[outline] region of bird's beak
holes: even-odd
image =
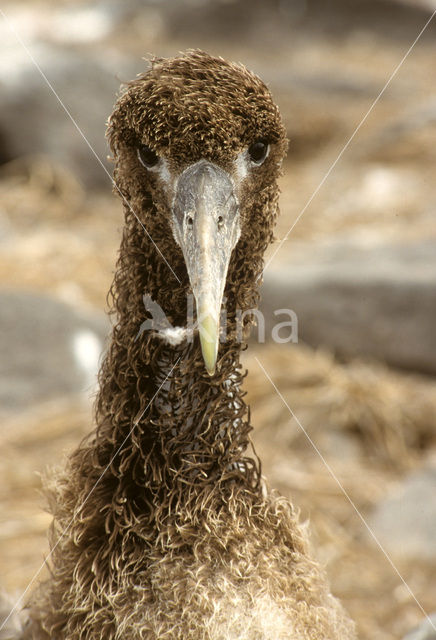
[[[205,160],[201,160],[185,169],[177,181],[172,213],[174,237],[182,249],[191,285],[196,302],[197,318],[202,352],[206,368],[210,375],[215,374],[220,330],[220,316],[222,300],[230,257],[240,235],[239,212],[232,179],[223,169]]]

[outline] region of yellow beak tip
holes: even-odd
[[[206,344],[203,343],[202,346],[203,359],[207,373],[212,377],[215,373],[216,369],[216,365],[217,355],[214,345]]]
[[[211,315],[207,314],[200,322],[200,339],[203,358],[207,372],[211,376],[215,375],[218,346],[218,333],[219,329],[217,324]]]

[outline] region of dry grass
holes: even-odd
[[[262,349],[251,347],[245,360],[250,372],[247,381],[248,397],[253,410],[254,438],[268,482],[299,506],[303,517],[310,519],[314,545],[321,560],[327,565],[334,592],[340,596],[356,621],[362,638],[388,640],[400,637],[423,616],[421,611],[400,578],[382,552],[372,540],[363,522],[374,506],[409,470],[418,466],[436,449],[436,382],[415,376],[395,373],[375,363],[353,362],[347,365],[337,363],[330,354],[301,347],[266,346]],[[435,565],[394,557],[395,565],[425,609],[432,612],[436,595]],[[256,362],[256,356],[268,373],[318,450],[309,441]]]
[[[325,448],[333,453],[337,445],[335,434],[341,434],[342,455],[348,458],[365,456],[396,470],[406,469],[418,461],[427,448],[436,445],[436,385],[433,380],[414,374],[397,373],[376,362],[353,361],[347,364],[339,364],[328,351],[315,351],[307,347],[286,345],[286,347],[272,346],[249,350],[245,360],[248,371],[260,370],[257,360],[262,364],[301,422],[313,438]],[[289,410],[270,385],[265,383],[266,377],[249,375],[249,401],[256,406],[257,423],[268,429],[268,437],[282,446],[303,448],[307,438],[297,425],[289,425]]]
[[[46,535],[51,518],[43,509],[44,500],[41,494],[41,474],[46,473],[48,469],[60,463],[64,455],[74,447],[89,429],[90,419],[90,407],[83,407],[83,401],[72,399],[60,399],[31,409],[17,417],[3,418],[0,442],[2,454],[0,461],[0,564],[1,568],[0,583],[4,589],[12,593],[22,590],[38,570],[48,550]]]

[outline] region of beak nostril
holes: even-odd
[[[188,216],[187,219],[187,223],[189,227],[192,227],[193,225],[193,218],[190,216]]]
[[[217,222],[218,228],[221,228],[223,226],[223,222],[224,222],[223,218],[220,214],[220,216],[218,216]]]

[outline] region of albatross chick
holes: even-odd
[[[154,59],[149,70],[126,86],[109,120],[108,135],[115,161],[116,192],[123,197],[125,224],[111,295],[116,322],[99,377],[100,389],[96,404],[96,429],[70,457],[66,469],[49,485],[48,494],[54,519],[49,578],[38,587],[31,602],[25,638],[66,640],[157,639],[164,640],[345,640],[355,638],[354,626],[330,591],[323,571],[309,555],[307,537],[290,502],[263,487],[258,459],[247,452],[251,424],[241,385],[244,375],[239,360],[238,317],[256,306],[265,250],[272,239],[278,199],[277,180],[286,148],[286,135],[279,113],[264,82],[243,67],[195,50],[174,59]],[[176,334],[139,329],[148,318],[143,302],[144,294],[160,307]],[[190,292],[195,300],[197,327],[191,339],[185,333]],[[225,340],[220,343],[220,313],[224,297],[227,311]],[[245,335],[251,319],[244,315]]]

